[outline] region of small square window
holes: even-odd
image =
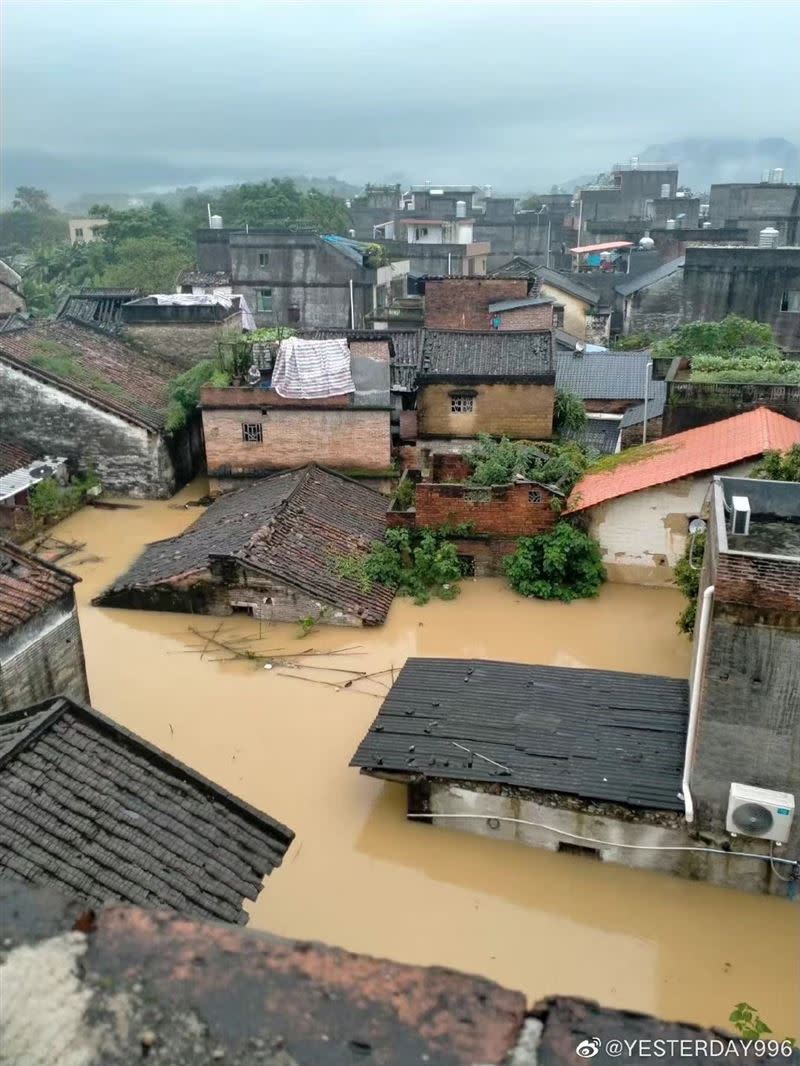
[[[473,413],[475,404],[473,396],[453,396],[451,399],[451,413]]]
[[[273,310],[272,295],[272,289],[263,289],[257,291],[256,308],[257,312],[270,312]]]
[[[540,491],[536,490],[530,490],[528,494],[528,498],[530,503],[536,504],[542,502],[542,495]]]
[[[263,443],[263,423],[242,423],[242,440],[247,443]]]
[[[291,324],[296,324],[300,322],[300,308],[296,306],[290,306],[287,311],[287,321]]]
[[[84,234],[84,229],[79,227],[75,229],[75,234],[76,238],[83,238]]]
[[[783,312],[800,312],[800,289],[784,291],[782,295],[780,310]]]
[[[269,253],[263,252],[259,254],[259,267],[264,268],[268,266],[269,262]]]

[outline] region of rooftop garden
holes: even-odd
[[[691,361],[691,381],[701,383],[751,383],[800,384],[800,362],[786,359],[775,342],[771,326],[735,316],[729,316],[719,322],[698,322],[687,324],[665,339],[657,341],[652,348],[654,358],[670,358],[679,357]]]

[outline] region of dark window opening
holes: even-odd
[[[269,253],[263,252],[259,254],[259,266],[263,268],[268,266],[269,260]]]
[[[297,306],[289,306],[287,313],[287,319],[290,324],[296,324],[300,322],[300,308]]]
[[[231,604],[231,610],[233,614],[240,614],[252,617],[254,616],[254,605],[250,604]]]
[[[262,423],[242,423],[242,441],[249,443],[263,443],[263,428]]]
[[[530,490],[528,494],[528,498],[530,503],[536,504],[542,502],[542,495],[540,491],[536,490]]]
[[[781,300],[780,310],[783,312],[800,312],[800,289],[795,290],[787,290],[783,292]]]
[[[563,853],[599,860],[601,857],[599,850],[594,848],[563,842],[559,842],[557,846],[557,852]]]
[[[460,554],[457,557],[462,576],[467,577],[474,577],[476,572],[475,567],[475,557],[473,556]]]
[[[256,307],[257,312],[270,312],[273,310],[272,297],[272,289],[264,289],[257,292]]]

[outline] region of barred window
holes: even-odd
[[[529,502],[536,504],[542,502],[542,495],[540,491],[536,490],[530,490],[528,494]]]
[[[457,395],[451,397],[451,413],[472,413],[474,410],[474,396]]]
[[[261,443],[263,440],[263,430],[262,423],[242,423],[242,441],[249,443]]]

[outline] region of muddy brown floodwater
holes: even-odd
[[[93,608],[89,599],[127,566],[146,541],[177,534],[199,514],[181,504],[202,495],[204,484],[195,482],[170,502],[144,502],[136,510],[84,510],[61,524],[55,535],[87,543],[84,551],[65,561],[83,580],[77,588],[92,700],[97,708],[294,829],[297,835],[282,868],[270,877],[251,914],[250,926],[418,964],[440,964],[486,975],[533,998],[566,993],[674,1019],[726,1026],[733,1005],[744,1000],[756,1006],[778,1036],[797,1033],[799,906],[780,899],[764,898],[407,822],[404,789],[363,776],[347,764],[379,706],[381,688],[373,684],[373,695],[308,683],[280,672],[188,653],[191,624],[209,633],[220,619]],[[397,599],[384,628],[361,630],[326,627],[299,641],[294,625],[265,626],[263,647],[334,649],[358,643],[359,652],[330,661],[366,670],[400,667],[408,655],[480,656],[527,662],[687,675],[690,645],[674,628],[681,601],[676,591],[608,585],[597,600],[566,605],[524,601],[498,580],[465,581],[459,600],[419,607]],[[237,617],[224,622],[229,633],[258,636],[258,622]]]

